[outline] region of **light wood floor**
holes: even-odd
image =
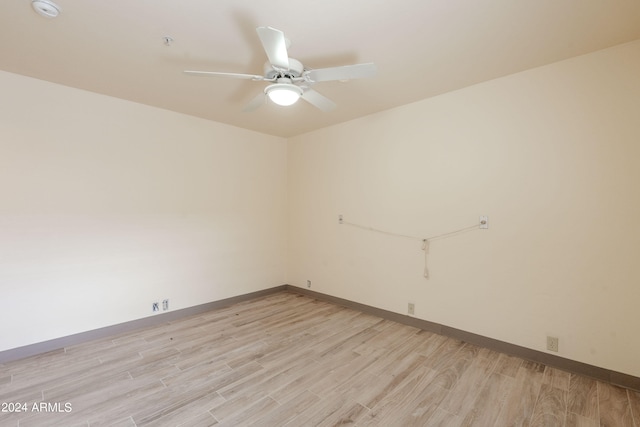
[[[640,393],[635,392],[495,352],[300,295],[284,292],[159,326],[72,347],[0,366],[0,402],[27,402],[27,413],[0,413],[0,426],[241,426],[305,426],[309,425],[406,426],[595,426],[640,426]],[[32,403],[47,402],[65,409],[64,404],[71,403],[71,412],[32,412]]]

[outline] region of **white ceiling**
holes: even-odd
[[[57,19],[39,17],[31,8],[31,0],[1,0],[0,5],[0,69],[11,72],[205,118],[264,133],[288,137],[517,72],[631,41],[640,39],[640,0],[269,0],[54,0],[63,10]],[[283,30],[292,43],[288,53],[311,69],[374,61],[379,69],[376,77],[346,82],[322,82],[313,87],[339,105],[333,112],[324,113],[302,101],[289,108],[268,104],[249,114],[241,109],[267,85],[263,82],[183,75],[182,70],[191,69],[260,74],[266,58],[254,28],[267,25]],[[163,37],[168,35],[176,41],[165,47]]]

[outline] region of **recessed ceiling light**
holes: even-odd
[[[49,0],[33,0],[32,5],[33,9],[40,15],[47,18],[54,18],[58,16],[61,10],[59,6],[53,2]]]

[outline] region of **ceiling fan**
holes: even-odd
[[[322,111],[327,112],[332,110],[336,107],[335,103],[310,87],[315,83],[326,81],[347,80],[375,76],[376,66],[372,63],[367,63],[316,69],[308,69],[299,61],[288,56],[289,41],[280,30],[270,27],[258,27],[256,30],[269,61],[264,66],[264,75],[206,71],[199,71],[185,70],[184,73],[192,75],[226,77],[256,81],[265,81],[271,83],[244,107],[244,111],[253,111],[262,105],[267,98],[278,105],[285,106],[292,105],[301,98]]]

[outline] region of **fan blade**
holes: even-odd
[[[329,112],[336,108],[336,104],[334,102],[312,89],[306,89],[303,93],[301,97],[312,105],[324,112]]]
[[[258,27],[256,30],[261,41],[268,58],[271,65],[280,69],[289,70],[289,62],[286,44],[286,40],[283,32],[271,27]]]
[[[243,112],[250,112],[254,111],[264,104],[265,102],[266,96],[264,92],[260,93],[255,97],[243,108]]]
[[[312,69],[305,73],[309,81],[314,82],[341,80],[346,80],[370,77],[374,76],[376,74],[377,68],[374,63],[366,63],[362,64],[316,69]]]
[[[185,70],[184,73],[186,74],[198,76],[208,76],[227,77],[232,78],[245,79],[257,81],[261,81],[266,80],[264,76],[255,75],[247,74],[233,73],[219,72],[201,71],[197,71]]]

